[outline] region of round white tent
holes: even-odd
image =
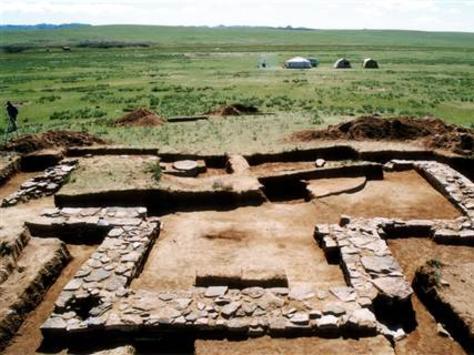
[[[285,67],[291,69],[308,69],[312,68],[311,60],[310,62],[307,58],[300,57],[295,57],[290,59],[285,62]]]

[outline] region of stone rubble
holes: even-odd
[[[78,159],[73,159],[69,160],[64,160],[58,165],[48,168],[41,174],[23,183],[18,191],[11,194],[2,201],[1,207],[8,207],[13,206],[21,202],[26,202],[30,200],[52,195],[60,189],[70,175],[72,171],[76,169],[78,163]]]
[[[442,244],[474,245],[474,222],[467,216],[460,217],[454,220],[402,220],[382,218],[366,219],[352,219],[347,216],[341,216],[340,225],[317,225],[314,234],[315,238],[326,253],[328,260],[335,262],[340,262],[347,281],[356,291],[357,299],[361,305],[366,302],[365,298],[372,300],[379,295],[385,296],[394,301],[401,301],[408,300],[413,292],[410,286],[404,277],[402,269],[391,253],[384,239],[389,238],[393,235],[404,235],[421,234],[426,237],[431,236],[435,242]],[[350,295],[346,290],[342,289],[332,289],[331,292],[342,300],[349,299],[356,296]]]
[[[233,154],[235,155],[227,155],[226,170],[227,173],[245,175],[243,174],[248,174],[250,169],[250,166],[248,162],[243,156]]]
[[[341,219],[341,225],[318,225],[315,229],[315,237],[325,252],[329,254],[332,259],[335,255],[339,255],[341,265],[348,284],[355,289],[356,295],[342,288],[330,291],[342,300],[355,298],[362,304],[367,304],[366,298],[373,300],[380,295],[396,302],[403,302],[409,300],[413,291],[404,276],[401,267],[392,255],[380,232],[379,224],[381,219],[363,220],[352,220],[344,215]]]
[[[315,289],[309,284],[302,284],[291,288],[283,287],[250,287],[242,289],[232,289],[226,286],[194,287],[188,290],[172,290],[164,292],[155,292],[128,289],[129,284],[142,267],[146,256],[159,232],[160,224],[156,218],[147,218],[145,208],[65,208],[45,210],[39,219],[30,223],[33,228],[44,228],[48,223],[52,226],[89,226],[107,228],[103,242],[66,285],[56,301],[54,310],[42,327],[43,334],[55,336],[102,329],[131,332],[144,329],[153,331],[189,329],[200,331],[226,331],[232,333],[242,333],[252,336],[318,333],[344,334],[347,330],[368,336],[376,331],[377,324],[373,313],[368,309],[362,312],[363,307],[357,302],[357,291],[351,287],[342,286],[324,290]]]
[[[34,235],[38,231],[56,231],[62,227],[66,226],[71,227],[77,227],[79,233],[81,229],[88,227],[95,228],[102,228],[108,231],[108,236],[112,238],[120,237],[123,229],[140,226],[146,217],[147,213],[147,209],[143,207],[130,208],[116,207],[106,207],[72,208],[68,207],[66,208],[52,208],[43,210],[40,216],[33,218],[25,223],[29,229]],[[146,220],[156,222],[159,220],[152,218]]]
[[[155,292],[144,290],[135,290],[114,298],[89,309],[86,314],[78,315],[79,311],[72,308],[58,308],[58,303],[54,312],[42,328],[44,334],[58,335],[97,329],[110,330],[118,330],[123,332],[146,331],[176,331],[185,330],[230,332],[256,337],[266,335],[286,336],[308,334],[330,334],[341,335],[347,332],[356,333],[362,336],[370,336],[376,333],[378,324],[373,313],[368,309],[360,307],[355,301],[339,302],[335,296],[329,296],[325,302],[309,306],[302,301],[293,300],[286,296],[282,296],[280,290],[272,288],[263,288],[257,293],[246,290],[210,287],[195,287],[188,290],[180,290],[161,292]],[[339,310],[333,314],[325,314],[323,309],[329,309],[336,303]],[[266,298],[280,300],[280,302],[258,302]],[[81,291],[75,290],[76,297],[82,297]],[[224,296],[229,302],[224,304],[220,302]],[[316,299],[316,292],[312,292],[312,299]]]
[[[54,311],[42,327],[43,335],[64,335],[97,330],[130,332],[145,331],[213,331],[235,333],[255,337],[266,335],[277,336],[288,336],[312,334],[338,336],[349,334],[368,336],[380,333],[396,341],[406,336],[402,328],[390,329],[377,321],[373,309],[373,301],[380,297],[392,304],[410,302],[413,290],[405,278],[400,266],[391,253],[385,241],[393,233],[402,233],[409,230],[433,235],[435,242],[469,244],[474,240],[473,205],[473,184],[461,175],[445,165],[432,162],[400,162],[405,169],[408,164],[418,170],[464,212],[465,216],[452,221],[436,220],[431,221],[417,220],[406,221],[382,218],[366,219],[353,219],[349,216],[341,216],[340,224],[317,225],[315,229],[315,237],[331,261],[340,263],[348,285],[315,290],[310,284],[300,284],[289,287],[249,287],[241,289],[220,285],[197,286],[187,290],[170,290],[163,292],[128,289],[129,284],[144,264],[144,259],[159,231],[159,221],[155,218],[147,219],[145,208],[68,208],[47,210],[38,220],[30,222],[32,227],[88,225],[106,228],[107,235],[101,245],[64,288],[55,305]],[[391,161],[391,168],[397,168],[397,161]]]
[[[465,215],[452,220],[410,220],[406,221],[402,220],[392,220],[386,219],[378,226],[382,228],[389,234],[400,234],[404,232],[408,235],[410,232],[415,233],[422,231],[424,231],[424,236],[431,236],[436,243],[441,244],[449,244],[474,246],[474,221]]]
[[[46,328],[56,329],[63,323],[57,319],[62,318],[67,328],[77,330],[90,326],[95,327],[101,324],[100,316],[112,308],[114,300],[118,297],[123,297],[129,293],[128,286],[131,281],[138,273],[144,263],[146,255],[153,244],[159,233],[160,225],[156,219],[146,219],[146,209],[142,208],[65,208],[47,210],[43,212],[43,218],[49,217],[50,224],[73,225],[79,223],[88,224],[97,227],[107,224],[108,232],[103,241],[97,249],[66,285],[56,301],[54,312],[46,322]],[[31,224],[37,228],[40,222],[36,221]],[[48,219],[43,219],[41,223],[47,223]]]

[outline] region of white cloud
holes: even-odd
[[[53,23],[80,22],[96,24],[125,23],[174,25],[239,25],[302,26],[318,28],[390,28],[436,30],[474,31],[474,0],[297,0],[293,1],[273,0],[260,1],[256,0],[140,0],[38,0],[0,0],[0,23],[32,23],[49,22]]]

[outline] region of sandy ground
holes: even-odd
[[[209,355],[232,354],[236,355],[263,354],[267,355],[274,354],[302,355],[305,354],[358,354],[362,355],[369,354],[385,355],[394,353],[390,343],[382,336],[367,338],[362,338],[358,340],[352,339],[344,339],[340,338],[336,339],[308,338],[284,339],[274,339],[269,337],[265,337],[243,341],[211,340],[197,340],[195,343],[195,355]]]
[[[430,184],[415,171],[408,171],[404,172],[386,173],[383,181],[368,181],[364,189],[356,193],[331,196],[316,200],[320,207],[322,223],[327,212],[332,211],[327,216],[326,221],[337,222],[333,220],[334,215],[344,214],[355,217],[363,217],[367,218],[380,217],[410,219],[432,219],[441,218],[452,219],[460,216],[458,210],[438,192],[432,188]]]
[[[387,241],[392,252],[402,267],[408,280],[412,282],[417,268],[429,260],[436,259],[444,263],[451,263],[455,261],[458,263],[474,262],[474,254],[471,247],[461,246],[453,246],[439,245],[427,238],[404,238],[402,239],[394,239]],[[464,354],[465,353],[459,344],[454,341],[437,334],[436,322],[432,316],[421,303],[415,294],[412,298],[418,324],[417,328],[404,340],[398,343],[396,347],[396,353],[401,354]],[[469,295],[465,295],[460,297],[472,302]]]

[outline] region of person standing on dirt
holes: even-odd
[[[8,115],[9,124],[8,128],[8,132],[13,132],[17,130],[17,122],[16,122],[19,110],[9,101],[7,101],[6,108]]]

